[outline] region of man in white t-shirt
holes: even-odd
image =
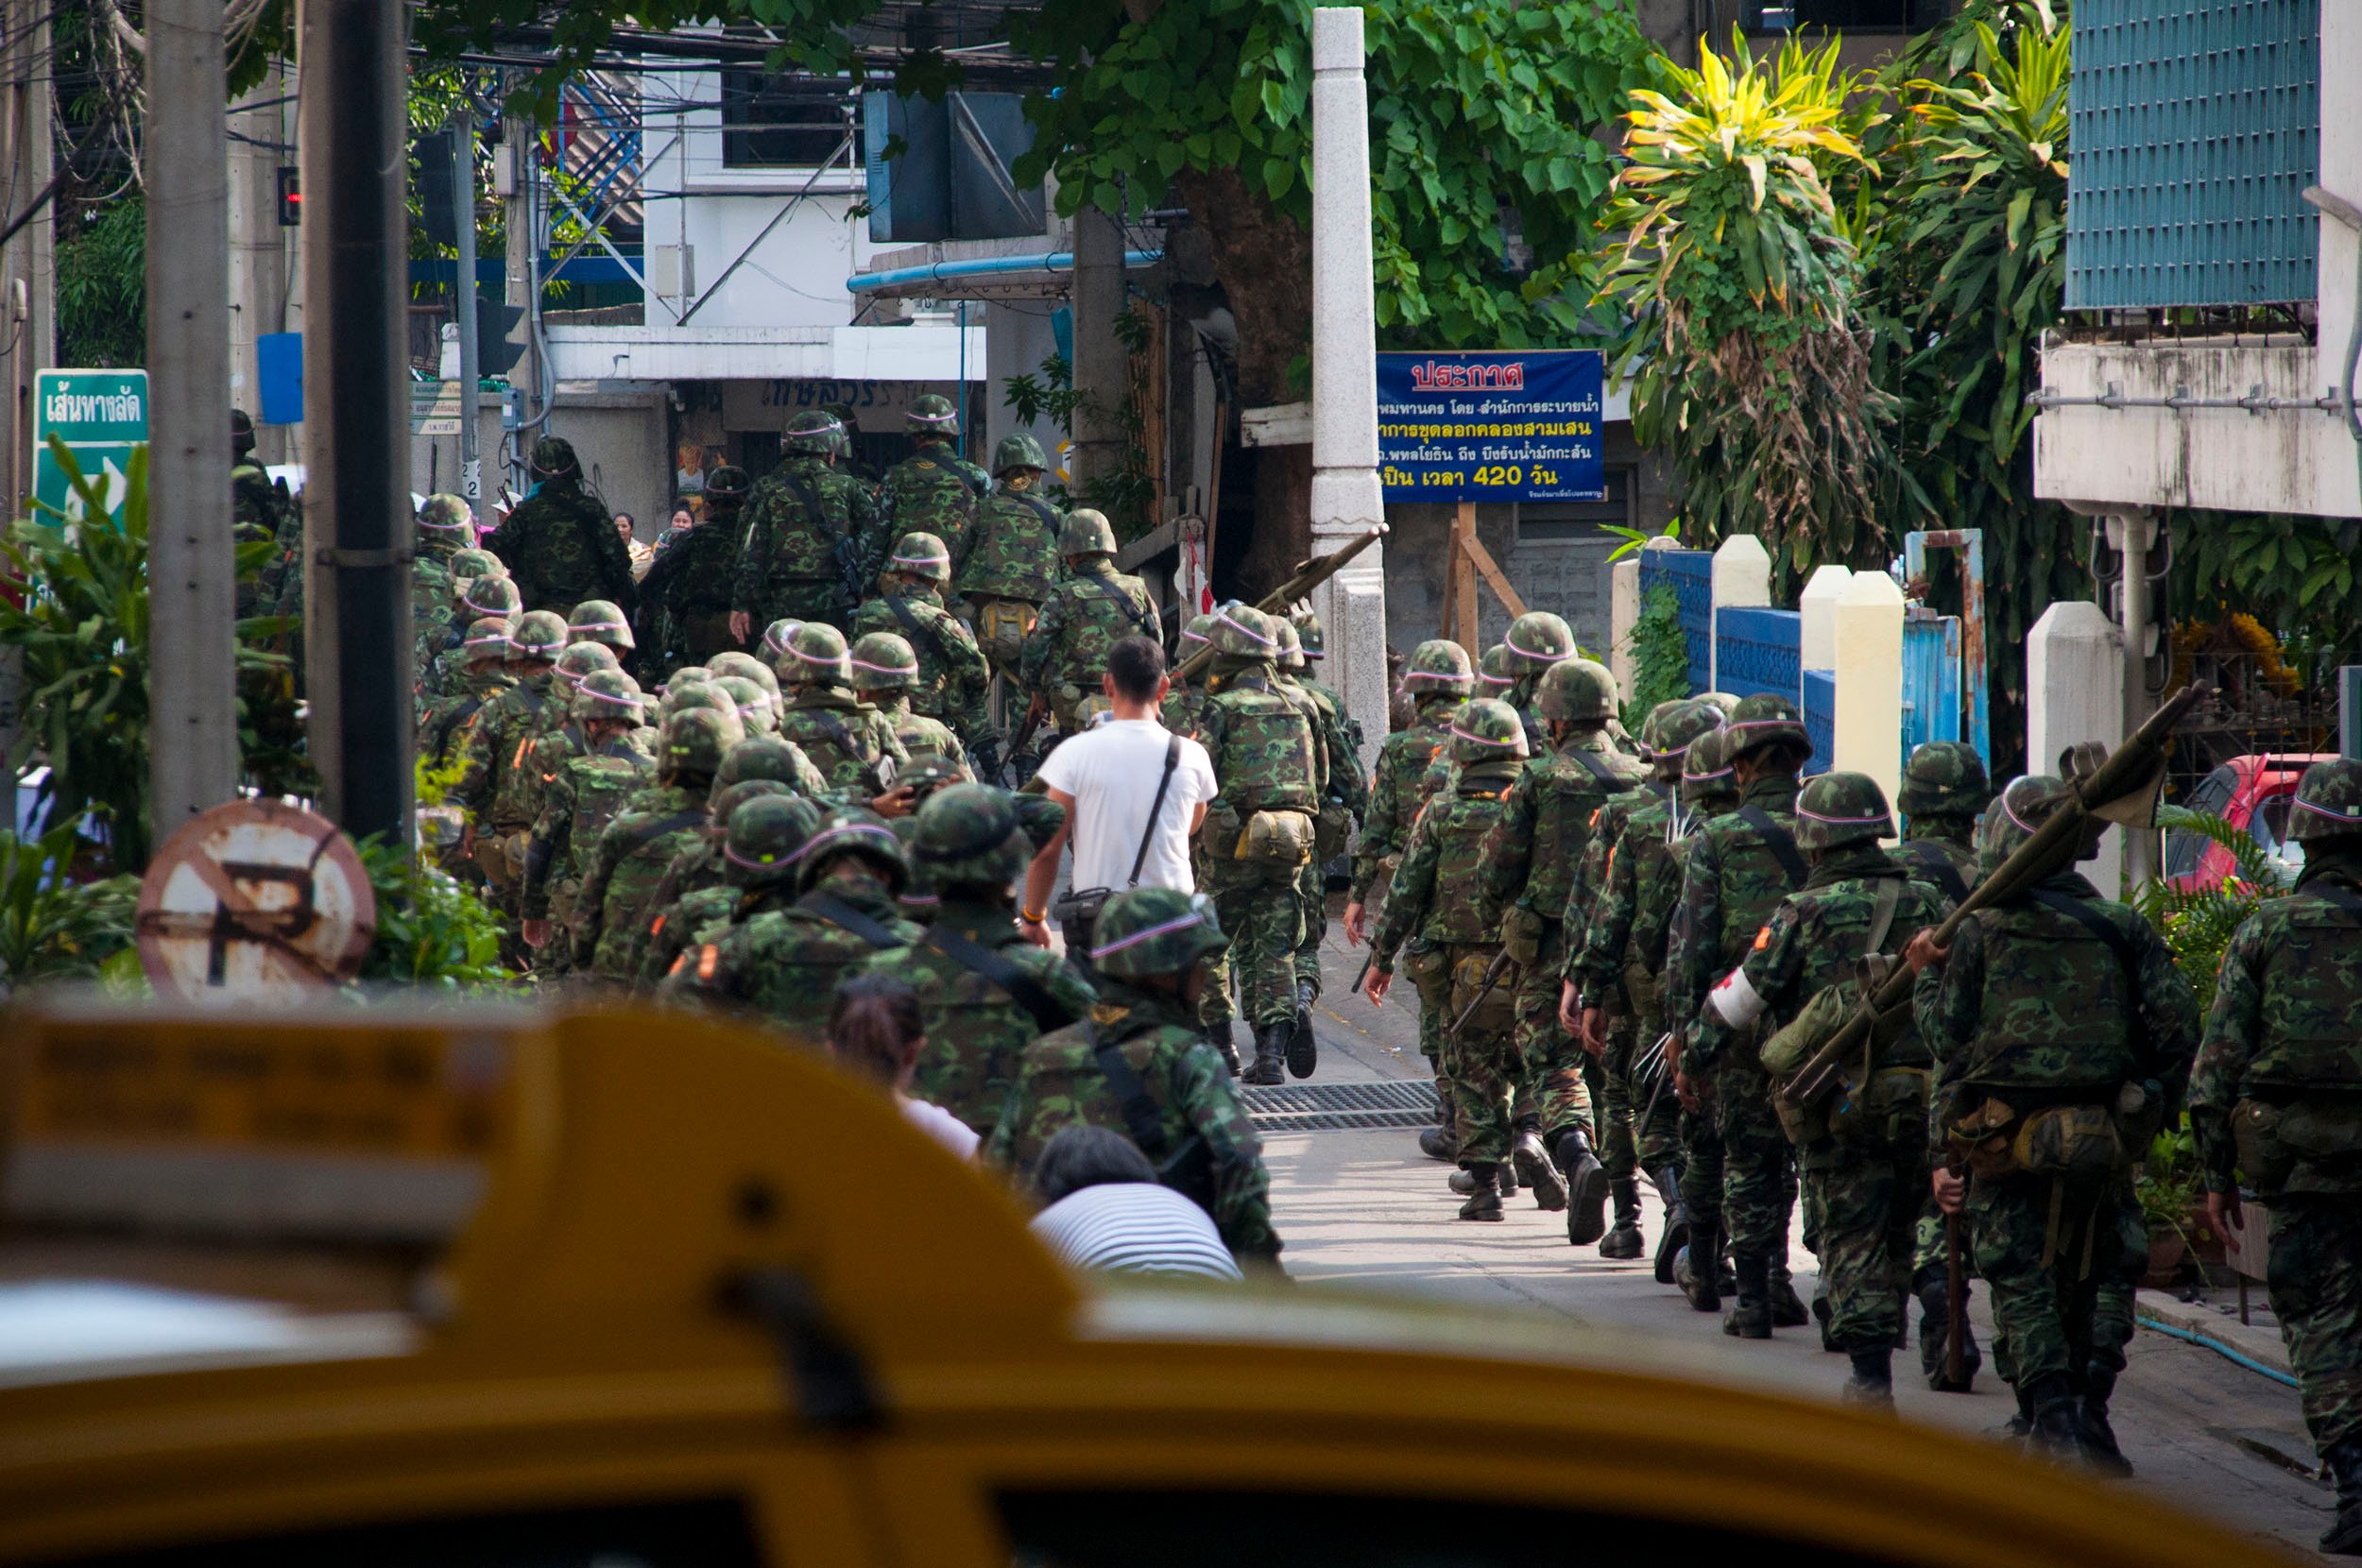
[[[1121,639],[1110,650],[1103,685],[1113,709],[1103,722],[1057,744],[1036,774],[1048,795],[1066,809],[1068,820],[1033,861],[1026,880],[1020,926],[1030,942],[1048,946],[1047,913],[1062,850],[1072,844],[1071,889],[1120,891],[1134,884],[1194,892],[1189,843],[1217,789],[1209,756],[1195,740],[1172,735],[1158,721],[1159,710],[1170,688],[1162,648],[1145,636]],[[1152,828],[1149,818],[1170,756],[1172,767]],[[1070,951],[1087,941],[1087,933],[1070,929],[1065,932]]]

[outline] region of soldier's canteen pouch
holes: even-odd
[[[1930,1074],[1925,1067],[1888,1067],[1874,1072],[1864,1083],[1850,1086],[1827,1104],[1830,1133],[1841,1141],[1872,1143],[1891,1148],[1925,1146]]]
[[[2101,1177],[2119,1169],[2127,1163],[2111,1104],[2072,1104],[2048,1107],[2027,1115],[2011,1142],[2015,1167],[2026,1174],[2074,1177]]]
[[[1315,824],[1315,856],[1325,864],[1333,860],[1346,848],[1351,830],[1351,816],[1345,807],[1338,801],[1331,800],[1322,803]]]
[[[2350,1096],[2309,1094],[2283,1107],[2279,1120],[2279,1138],[2290,1150],[2306,1162],[2340,1161],[2362,1155],[2362,1100]]]
[[[1500,930],[1500,939],[1513,963],[1522,965],[1532,964],[1537,959],[1544,924],[1542,915],[1529,909],[1515,906],[1504,914]]]
[[[976,628],[979,641],[984,653],[999,663],[1015,664],[1020,657],[1024,642],[1036,618],[1029,606],[1018,602],[997,600],[985,604],[980,613]]]
[[[1314,846],[1314,825],[1310,814],[1299,810],[1265,810],[1253,812],[1237,843],[1235,860],[1271,869],[1298,870],[1311,859]]]
[[[1407,951],[1402,963],[1402,970],[1421,995],[1423,1004],[1440,1007],[1447,1004],[1447,996],[1435,996],[1438,989],[1449,985],[1450,961],[1447,952],[1435,946]]]
[[[1947,1127],[1947,1147],[1976,1177],[1992,1181],[2016,1173],[2018,1167],[2008,1130],[2016,1119],[2015,1108],[1996,1098],[1986,1097],[1963,1108],[1956,1099]]]
[[[2263,1100],[2243,1098],[2234,1108],[2230,1119],[2241,1172],[2248,1183],[2261,1191],[2274,1192],[2285,1186],[2301,1158],[2279,1135],[2284,1107]]]
[[[1504,972],[1468,1019],[1465,1029],[1481,1032],[1503,1033],[1513,1030],[1515,1019],[1515,985],[1513,977]],[[1448,1022],[1455,1022],[1478,997],[1493,956],[1481,949],[1465,954],[1453,964],[1451,1005]]]

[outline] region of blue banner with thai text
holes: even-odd
[[[1380,475],[1388,502],[1461,502],[1596,501],[1606,499],[1601,452],[1604,356],[1597,350],[1495,350],[1456,352],[1383,352],[1376,354]]]

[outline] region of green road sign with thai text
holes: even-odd
[[[80,521],[84,506],[48,446],[53,433],[68,447],[82,473],[103,494],[110,518],[119,522],[132,448],[147,443],[149,435],[149,386],[145,369],[50,369],[37,373],[34,441],[34,500],[56,511],[36,513],[47,520],[61,512],[69,521]]]

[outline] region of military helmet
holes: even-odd
[[[706,678],[685,679],[678,672],[664,686],[659,704],[659,713],[665,717],[698,707],[713,706],[710,699],[710,680]]]
[[[232,407],[230,417],[231,442],[234,452],[241,454],[250,452],[256,443],[253,420],[247,411]]]
[[[1504,694],[1515,682],[1520,673],[1516,660],[1505,644],[1497,644],[1484,651],[1478,660],[1477,674],[1478,689],[1488,694]]]
[[[752,480],[745,469],[726,464],[715,467],[706,477],[702,493],[710,509],[720,503],[728,503],[721,509],[733,508],[741,503],[751,489]]]
[[[776,669],[777,662],[790,657],[790,644],[794,634],[804,624],[800,620],[783,618],[770,623],[764,630],[762,642]]]
[[[471,544],[475,537],[472,512],[464,498],[446,492],[438,492],[428,497],[416,515],[419,527],[429,531],[430,541],[463,539]]]
[[[812,766],[796,744],[774,733],[749,736],[728,752],[715,776],[716,787],[755,779],[774,780],[791,791],[801,789],[797,779]]]
[[[917,811],[910,849],[913,861],[938,886],[956,883],[992,885],[1009,883],[1025,873],[1034,854],[1006,791],[984,784],[958,784],[936,791]]]
[[[1019,432],[1006,436],[996,446],[992,467],[993,475],[997,478],[1014,469],[1046,469],[1048,466],[1042,448],[1032,435]]]
[[[765,797],[795,797],[794,793],[779,781],[765,778],[747,779],[726,783],[721,771],[716,771],[707,803],[706,827],[709,832],[720,836],[725,834],[734,813],[747,802]],[[727,756],[724,760],[725,771],[728,760]]]
[[[1307,660],[1319,661],[1325,657],[1325,632],[1318,615],[1309,607],[1300,607],[1290,612],[1288,619],[1297,631],[1303,654]]]
[[[466,630],[462,644],[466,658],[471,662],[488,657],[505,661],[511,650],[511,624],[505,617],[487,616],[471,622]]]
[[[897,541],[888,562],[888,570],[896,573],[921,578],[938,584],[948,584],[950,579],[950,554],[942,537],[931,532],[915,531],[905,534]]]
[[[850,853],[866,861],[894,892],[899,892],[909,880],[909,868],[900,841],[885,822],[864,808],[847,808],[829,815],[804,844],[798,874],[798,887],[808,889],[816,884],[829,868],[843,856]]]
[[[728,697],[749,737],[774,733],[779,729],[779,720],[776,699],[758,683],[742,675],[722,675],[710,684]]]
[[[526,661],[554,662],[567,646],[567,624],[555,611],[530,611],[520,619],[513,640],[516,656]]]
[[[631,677],[620,670],[610,668],[589,672],[575,687],[569,712],[571,717],[579,722],[619,721],[637,725],[644,713],[645,698]]]
[[[1697,808],[1720,800],[1736,800],[1740,795],[1730,756],[1731,730],[1717,724],[1693,737],[1685,754],[1681,782],[1681,796],[1685,804]]]
[[[618,605],[608,600],[590,600],[577,604],[568,621],[570,640],[602,643],[620,652],[632,652],[636,644],[628,621]]]
[[[687,705],[678,711],[687,712],[703,708],[711,710],[722,718],[729,747],[744,741],[751,733],[740,712],[737,698],[716,682],[708,681],[693,688]]]
[[[2297,841],[2313,841],[2362,833],[2362,761],[2343,758],[2315,762],[2302,775],[2295,793],[2288,836]]]
[[[1438,639],[1422,641],[1414,650],[1403,679],[1406,687],[1416,698],[1441,694],[1465,699],[1472,691],[1474,676],[1467,654],[1459,643],[1446,639]]]
[[[1454,739],[1453,758],[1463,765],[1527,758],[1530,754],[1521,718],[1511,705],[1494,698],[1472,699],[1453,719],[1449,731]]]
[[[542,435],[531,449],[528,467],[533,474],[543,479],[558,478],[579,472],[579,461],[570,441],[554,435]]]
[[[1979,825],[1977,842],[1979,876],[1988,875],[2019,847],[2073,794],[2070,786],[2054,775],[2028,775],[2013,780],[1994,798]]]
[[[1236,659],[1268,662],[1277,656],[1279,640],[1267,617],[1250,605],[1234,603],[1218,609],[1211,634],[1212,643],[1220,655]]]
[[[668,779],[685,776],[710,778],[719,768],[726,755],[743,737],[734,718],[708,707],[696,706],[674,713],[665,723],[659,751],[659,773]]]
[[[522,611],[522,594],[514,581],[503,574],[488,574],[467,580],[457,596],[459,605],[476,616],[514,617]],[[560,640],[563,637],[563,622],[560,622]]]
[[[913,791],[915,799],[921,804],[935,791],[951,784],[969,781],[966,769],[952,758],[937,754],[922,754],[897,771],[893,784],[899,789],[906,787]],[[1038,799],[1047,797],[1032,796],[1027,798]]]
[[[761,660],[748,654],[735,650],[727,650],[710,656],[704,668],[710,679],[727,675],[744,677],[755,682],[776,697],[779,690],[777,679],[772,671]]]
[[[675,669],[661,681],[660,691],[668,694],[675,687],[695,683],[710,683],[715,676],[713,670],[707,665],[686,665]]]
[[[1549,664],[1544,672],[1534,700],[1538,713],[1545,720],[1576,723],[1601,723],[1617,713],[1618,698],[1614,674],[1604,666],[1583,657],[1569,656]]]
[[[556,659],[556,673],[572,688],[577,688],[588,675],[603,670],[620,670],[612,649],[599,643],[579,642],[570,645],[561,651]]]
[[[1974,817],[1990,802],[1994,793],[1985,766],[1974,747],[1956,741],[1927,741],[1914,750],[1906,763],[1897,803],[1905,816],[1915,819],[1944,816]]]
[[[734,887],[762,887],[784,881],[796,874],[801,851],[820,824],[820,812],[810,801],[765,792],[734,805],[726,817],[727,834],[723,851],[726,880]],[[773,783],[768,779],[734,787],[743,789]]]
[[[835,627],[820,621],[802,623],[789,639],[786,658],[782,659],[779,673],[783,687],[847,684],[849,679],[849,654],[845,638]]]
[[[1222,952],[1229,944],[1208,896],[1156,885],[1121,890],[1107,901],[1094,928],[1091,962],[1099,972],[1112,978],[1129,980],[1185,974],[1203,959]]]
[[[1291,621],[1275,616],[1266,616],[1277,637],[1279,643],[1277,662],[1280,668],[1292,671],[1302,671],[1306,663],[1299,634]]]
[[[1578,650],[1572,631],[1566,620],[1553,613],[1536,610],[1519,616],[1510,624],[1503,645],[1514,657],[1513,671],[1521,675],[1528,673],[1519,664],[1550,664],[1576,656]]]
[[[810,410],[794,417],[786,428],[785,447],[791,455],[827,456],[835,454],[837,435],[842,432],[842,422],[832,414],[817,410]]]
[[[961,434],[958,411],[950,400],[939,394],[929,393],[915,398],[904,418],[911,435],[922,438],[935,436],[953,437]]]
[[[455,551],[447,563],[449,571],[455,579],[470,579],[489,575],[505,575],[505,569],[496,555],[479,546],[473,546]]]
[[[1699,694],[1694,700],[1713,705],[1727,720],[1735,715],[1736,709],[1740,699],[1732,693],[1715,690]]]
[[[874,632],[862,636],[850,649],[851,681],[857,693],[907,690],[916,686],[919,672],[916,652],[905,639],[895,633]]]
[[[1794,842],[1802,850],[1823,851],[1895,836],[1894,822],[1882,788],[1868,775],[1850,772],[1832,772],[1816,776],[1805,784],[1796,802]]]
[[[1722,728],[1725,721],[1722,711],[1714,705],[1700,699],[1681,699],[1660,706],[1651,716],[1656,730],[1651,747],[1652,756],[1680,758],[1703,734]]]
[[[1194,615],[1185,623],[1179,635],[1182,657],[1186,657],[1199,647],[1210,645],[1217,618],[1212,612]]]
[[[1061,526],[1057,548],[1060,555],[1070,557],[1115,554],[1117,545],[1112,526],[1103,512],[1087,507],[1074,509]]]
[[[1757,692],[1740,699],[1731,713],[1727,727],[1732,737],[1730,755],[1732,761],[1771,746],[1787,743],[1795,749],[1799,764],[1811,754],[1811,742],[1794,702],[1781,694]]]

